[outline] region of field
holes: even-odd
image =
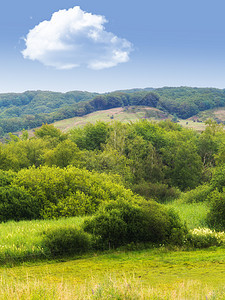
[[[171,115],[166,114],[158,109],[149,107],[132,106],[128,108],[122,108],[122,107],[99,111],[86,115],[82,117],[76,117],[62,120],[54,123],[54,126],[64,132],[68,131],[74,127],[81,127],[88,123],[94,123],[97,121],[112,122],[113,120],[127,123],[136,121],[142,119],[147,119],[150,121],[157,121],[169,119],[173,119]],[[178,120],[178,124],[185,128],[192,129],[196,130],[200,132],[205,129],[205,125],[204,121],[198,121],[200,122],[195,121],[190,118],[186,120],[180,119]]]
[[[72,217],[70,218],[62,218],[58,220],[43,220],[23,221],[17,222],[13,221],[0,224],[1,239],[0,242],[0,265],[6,264],[11,265],[16,264],[22,261],[35,261],[38,259],[48,259],[48,253],[43,249],[41,244],[43,235],[48,229],[66,226],[80,227],[84,220],[84,217]],[[204,219],[209,208],[204,203],[186,204],[182,204],[177,201],[166,205],[175,209],[179,214],[182,220],[187,223],[188,229],[192,229],[200,227],[205,227]]]
[[[91,257],[86,257],[68,261],[49,262],[48,264],[24,265],[11,268],[1,268],[0,283],[0,298],[3,299],[188,299],[224,299],[225,286],[224,278],[225,268],[224,255],[225,249],[219,248],[205,251],[203,250],[185,252],[177,251],[170,251],[162,247],[158,249],[154,249],[138,251],[123,251],[104,254],[96,254]]]
[[[66,225],[79,227],[83,221],[83,218],[67,218],[69,219],[34,221],[9,222],[0,224],[1,235],[0,270],[0,299],[135,299],[225,299],[225,262],[224,257],[225,251],[224,247],[216,247],[205,250],[186,251],[181,249],[169,248],[162,245],[158,248],[144,249],[141,245],[137,248],[134,244],[124,248],[102,252],[94,252],[85,255],[55,260],[49,260],[41,246],[42,233],[49,228]],[[180,212],[182,219],[188,221],[188,228],[200,227],[203,223],[207,208],[204,204],[182,204],[177,201],[168,205]]]
[[[113,120],[124,122],[133,122],[145,118],[150,118],[153,120],[160,120],[168,118],[168,115],[158,109],[149,107],[132,106],[124,108],[122,107],[105,110],[99,111],[86,115],[82,117],[78,117],[67,119],[60,121],[54,123],[55,127],[56,127],[63,131],[67,131],[71,129],[76,126],[84,126],[87,122],[93,123],[99,120],[106,122],[110,122]]]
[[[92,113],[86,115],[82,117],[76,117],[62,120],[54,122],[54,126],[64,132],[68,131],[75,127],[81,127],[88,123],[94,123],[97,121],[110,122],[114,121],[118,121],[126,123],[133,122],[138,121],[136,120],[146,119],[150,121],[157,121],[169,119],[172,119],[172,116],[165,113],[155,108],[147,107],[133,106],[128,107],[130,108],[124,108],[122,107],[105,110],[99,111]],[[193,129],[200,132],[205,129],[205,125],[204,121],[199,122],[195,121],[191,118],[186,120],[178,119],[178,124],[184,127],[189,129]],[[30,138],[32,136],[35,129],[30,129],[32,130],[28,130]],[[203,120],[210,118],[211,114],[206,118]],[[15,133],[21,135],[22,132]],[[199,118],[200,120],[203,118]]]

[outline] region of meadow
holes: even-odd
[[[42,247],[42,242],[43,234],[49,229],[67,226],[79,228],[86,217],[72,217],[68,218],[61,218],[57,220],[42,220],[22,221],[18,222],[12,221],[0,224],[1,239],[0,240],[0,265],[7,265],[11,266],[24,261],[37,261],[37,259],[49,259],[49,254],[47,250]],[[205,227],[204,219],[207,212],[207,207],[204,203],[188,204],[182,204],[175,200],[174,203],[167,204],[168,207],[172,207],[179,213],[182,220],[187,223],[188,229],[192,229],[200,227]]]
[[[63,218],[57,220],[45,220],[10,222],[0,224],[1,240],[0,245],[1,249],[0,256],[0,299],[224,299],[225,295],[224,273],[225,269],[224,255],[225,251],[224,246],[218,247],[212,247],[208,249],[196,250],[161,245],[157,247],[146,248],[142,245],[136,246],[132,244],[118,249],[101,252],[97,251],[80,256],[66,257],[54,259],[49,259],[48,254],[41,246],[42,235],[47,229],[63,226],[69,226],[80,227],[84,219],[79,217]],[[184,204],[175,201],[166,205],[180,211],[182,220],[186,220],[190,229],[202,226],[207,209],[203,203],[189,204]]]
[[[78,258],[66,261],[54,261],[46,263],[25,264],[11,268],[5,268],[1,267],[0,284],[0,298],[3,299],[224,299],[224,272],[225,268],[224,257],[224,248],[220,248],[208,250],[184,251],[167,250],[164,246],[156,249],[152,249],[135,251],[116,251]]]

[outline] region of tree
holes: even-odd
[[[201,159],[197,152],[195,145],[190,142],[185,142],[187,143],[181,143],[177,149],[175,154],[174,157],[174,165],[171,176],[172,176],[172,181],[174,185],[179,187],[182,190],[190,189],[194,188],[200,183],[202,174],[203,165],[201,161]]]
[[[94,124],[88,123],[82,129],[78,128],[71,130],[70,134],[70,138],[73,142],[77,144],[77,146],[81,149],[93,150],[97,150],[101,149],[101,146],[106,143],[107,139],[109,136],[109,124],[108,124],[104,122],[98,121]]]
[[[51,166],[55,165],[60,167],[63,168],[71,164],[78,166],[80,165],[81,161],[81,153],[82,153],[75,143],[69,140],[65,140],[60,143],[53,149],[49,150],[46,151],[44,156],[45,164],[49,166]]]

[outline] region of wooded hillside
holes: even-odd
[[[15,132],[24,129],[35,128],[45,123],[52,123],[56,121],[78,116],[82,116],[95,111],[108,109],[117,107],[121,107],[133,105],[137,105],[154,107],[180,118],[185,119],[195,115],[201,111],[214,108],[225,106],[225,90],[209,88],[194,88],[182,87],[178,88],[166,87],[157,89],[135,89],[102,94],[75,91],[66,93],[62,93],[37,91],[29,91],[19,94],[0,94],[0,137],[6,133],[11,132]]]

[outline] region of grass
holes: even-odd
[[[43,231],[65,225],[80,227],[84,219],[75,217],[56,220],[43,220],[0,223],[0,299],[11,300],[41,300],[100,299],[131,299],[184,300],[195,299],[220,300],[225,299],[225,250],[224,246],[192,251],[185,251],[181,249],[170,249],[164,246],[149,249],[130,251],[122,249],[88,254],[71,258],[62,258],[50,261],[46,256],[45,249],[40,248]],[[166,205],[175,209],[186,223],[190,229],[205,226],[204,220],[208,210],[206,203],[195,203],[187,204],[177,200]]]
[[[60,226],[67,225],[79,227],[82,222],[83,222],[84,218],[75,217],[73,218],[63,218],[59,220],[43,220],[23,221],[17,222],[13,221],[0,224],[0,264],[12,263],[15,262],[29,260],[35,260],[39,258],[43,258],[46,256],[45,249],[41,248],[42,233],[48,229],[53,228]]]
[[[128,108],[124,108],[120,107],[106,110],[99,111],[86,115],[82,117],[76,117],[55,122],[53,125],[63,131],[67,131],[71,129],[76,126],[83,126],[89,122],[94,123],[99,120],[106,122],[110,122],[113,120],[124,122],[133,122],[141,119],[146,117],[152,120],[158,120],[167,118],[165,113],[155,108],[137,106],[132,106]]]
[[[162,247],[135,251],[113,250],[102,253],[95,253],[69,258],[65,258],[51,261],[45,258],[45,250],[40,247],[41,233],[49,228],[54,228],[58,226],[67,225],[79,227],[83,223],[83,218],[69,218],[57,220],[49,220],[10,222],[0,224],[0,261],[2,265],[0,269],[0,299],[19,299],[44,299],[48,300],[53,299],[59,300],[72,299],[141,299],[188,299],[225,299],[225,282],[224,278],[225,272],[225,249],[221,247],[214,247],[206,250],[184,251]],[[183,220],[187,221],[189,228],[199,227],[204,222],[204,218],[207,212],[207,206],[203,203],[184,204],[177,200],[167,205],[177,210]]]
[[[183,222],[186,222],[188,229],[192,229],[202,227],[208,227],[205,220],[207,214],[209,210],[208,204],[204,202],[196,203],[182,203],[181,201],[177,200],[175,201],[167,204],[167,207],[171,207],[172,208],[178,213],[180,217]]]
[[[0,224],[0,265],[9,264],[14,264],[25,261],[33,261],[39,259],[48,259],[49,255],[48,251],[42,247],[43,232],[51,228],[55,228],[59,226],[69,225],[70,226],[79,227],[85,218],[73,217],[75,218],[64,218],[57,220],[40,220],[13,222],[15,221]],[[206,227],[205,218],[208,211],[208,206],[204,203],[199,203],[185,204],[178,200],[168,204],[167,206],[175,209],[181,217],[182,221],[186,222],[188,229],[192,229],[202,227]]]
[[[225,250],[222,248],[184,252],[178,251],[169,251],[163,248],[129,252],[116,252],[88,257],[71,261],[49,263],[49,264],[40,263],[36,265],[24,265],[11,268],[0,268],[0,299],[224,299],[224,273],[225,267],[224,256]]]
[[[204,122],[196,122],[198,121],[194,122],[194,121],[189,119],[185,120],[179,119],[179,120],[178,124],[182,126],[183,127],[190,129],[196,130],[196,131],[200,132],[204,131],[206,126]]]

